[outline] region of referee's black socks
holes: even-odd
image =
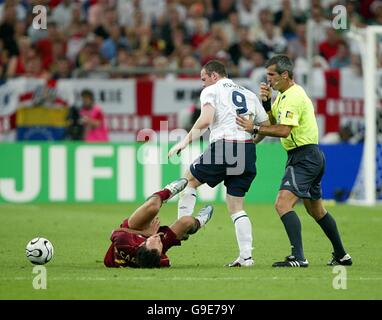
[[[333,246],[335,256],[339,258],[342,258],[346,253],[342,243],[336,223],[335,219],[327,212],[325,216],[319,220],[317,222],[331,242]]]
[[[297,260],[305,260],[303,250],[301,230],[301,224],[299,219],[295,211],[289,211],[281,217],[283,223],[290,241],[292,250],[292,255],[296,257]]]

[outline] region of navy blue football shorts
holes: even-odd
[[[314,200],[322,199],[322,193],[321,182],[325,169],[325,159],[324,155],[317,145],[313,144],[302,146],[288,151],[288,157],[285,170],[285,173],[280,186],[280,190],[288,190],[295,194],[297,197]]]
[[[210,187],[214,187],[223,181],[229,195],[240,197],[244,197],[256,175],[256,146],[251,140],[244,142],[240,142],[225,140],[219,140],[210,144],[205,151],[190,167],[191,174],[201,183],[207,183]]]

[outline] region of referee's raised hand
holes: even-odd
[[[266,101],[270,99],[271,99],[272,95],[272,90],[269,84],[267,84],[263,82],[261,82],[260,87],[260,96],[262,101]]]

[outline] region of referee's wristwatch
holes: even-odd
[[[258,125],[254,125],[253,130],[253,134],[257,134],[259,132],[260,128],[260,126]]]

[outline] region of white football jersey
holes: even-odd
[[[208,103],[215,109],[215,114],[213,122],[210,126],[210,141],[211,143],[222,139],[243,141],[252,139],[251,135],[240,128],[240,126],[236,124],[236,115],[253,117],[255,125],[268,120],[268,116],[255,93],[245,88],[234,83],[231,79],[224,78],[213,84],[203,89],[200,96],[201,107]]]

